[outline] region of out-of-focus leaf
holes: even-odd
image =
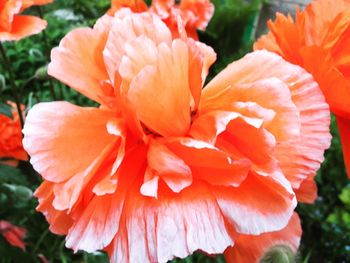
[[[33,193],[30,189],[26,187],[21,185],[17,185],[9,184],[6,183],[2,185],[3,188],[9,191],[12,196],[12,198],[18,201],[26,201],[30,199],[33,195]]]
[[[345,188],[344,188],[339,196],[340,200],[346,205],[350,206],[350,186],[349,186]]]
[[[28,182],[25,176],[26,175],[23,175],[20,169],[10,166],[2,164],[0,164],[0,184],[4,184],[5,183],[23,185],[28,185]]]
[[[5,103],[0,103],[0,114],[3,115],[7,116],[8,117],[13,118],[11,107],[11,106]]]

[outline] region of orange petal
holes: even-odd
[[[148,8],[146,4],[143,0],[112,0],[111,3],[112,7],[111,8],[108,12],[109,15],[114,15],[115,13],[116,12],[122,8],[129,8],[134,12],[143,12],[147,10]]]
[[[340,136],[341,140],[343,153],[345,166],[347,170],[348,177],[350,178],[350,119],[346,119],[338,116],[336,117]]]
[[[73,223],[73,219],[68,215],[67,215],[66,211],[60,211],[55,209],[52,204],[53,204],[54,197],[53,190],[54,184],[47,181],[44,181],[39,187],[36,191],[34,195],[38,198],[39,204],[37,208],[36,207],[37,211],[42,212],[46,218],[46,219],[50,225],[49,229],[52,232],[59,235],[66,235],[69,229]]]
[[[13,21],[11,31],[7,32],[0,32],[0,41],[17,41],[23,38],[39,33],[46,28],[47,24],[47,22],[37,17],[24,15],[15,15]]]
[[[20,12],[21,5],[22,7],[21,1],[12,0],[9,0],[5,1],[1,1],[0,4],[0,34],[4,32],[11,32],[12,28],[12,24],[14,19],[14,16]]]
[[[297,197],[297,200],[300,202],[311,204],[316,200],[317,196],[317,187],[316,183],[313,178],[308,178],[304,180],[303,180],[299,187],[300,188],[298,188],[294,190]]]
[[[49,64],[48,73],[91,99],[102,104],[108,100],[108,97],[113,96],[114,92],[111,86],[103,83],[108,80],[108,75],[104,63],[102,54],[107,38],[112,18],[106,16],[99,19],[97,23],[93,29],[89,28],[81,28],[73,30],[65,36],[61,42],[59,47],[54,48],[51,53],[51,63]]]
[[[190,166],[194,180],[202,180],[212,185],[218,185],[238,187],[242,181],[246,178],[251,167],[251,163],[248,159],[242,158],[233,159],[231,155],[217,148],[210,144],[201,141],[188,138],[180,138],[176,139],[165,139],[164,142],[167,146],[170,149],[188,165]]]
[[[125,203],[119,230],[113,241],[107,249],[111,262],[123,262],[127,263],[136,262],[166,262],[175,257],[183,258],[197,250],[201,250],[211,254],[220,253],[229,245],[233,242],[217,204],[210,191],[204,184],[196,184],[175,195],[169,195],[158,196],[158,199],[150,199],[140,195],[137,188],[130,192]]]
[[[319,84],[332,112],[337,115],[343,116],[344,118],[350,117],[350,83],[336,67],[333,60],[330,55],[322,48],[313,46],[311,47],[306,47],[302,49],[303,59],[303,66],[306,70],[312,74],[315,79]]]
[[[350,6],[349,1],[345,0],[339,0],[335,6],[334,1],[330,0],[323,0],[319,1],[314,1],[309,4],[305,9],[302,15],[305,17],[305,35],[307,39],[307,45],[316,45],[321,46],[330,43],[332,38],[337,38],[341,34],[342,30],[341,28],[337,28],[333,22],[341,12],[349,10]],[[334,36],[330,38],[330,34]]]
[[[227,187],[212,187],[212,191],[216,198],[220,208],[226,219],[229,223],[233,225],[238,233],[245,234],[258,235],[265,232],[277,231],[285,227],[291,217],[296,204],[296,200],[289,184],[283,177],[277,174],[272,176],[260,176],[254,173],[250,173],[246,179],[237,188]]]
[[[323,160],[324,150],[328,148],[330,144],[330,139],[329,126],[330,120],[329,111],[323,95],[316,82],[313,81],[312,77],[301,68],[285,61],[277,55],[266,51],[255,51],[242,59],[230,65],[207,85],[203,92],[203,109],[213,107],[220,107],[219,103],[215,104],[215,101],[225,102],[229,90],[234,90],[237,82],[248,82],[253,83],[259,79],[263,79],[276,78],[280,80],[289,88],[292,101],[299,112],[300,126],[300,133],[299,137],[294,137],[285,138],[276,136],[277,142],[277,158],[285,175],[291,182],[293,186],[297,188],[303,179],[315,176],[315,174]],[[237,76],[234,80],[231,76]],[[274,125],[273,119],[270,124]],[[256,66],[258,65],[265,65],[262,67]],[[219,101],[220,97],[224,98]],[[260,100],[259,104],[263,104]]]
[[[72,211],[72,216],[75,220],[66,238],[66,246],[75,250],[84,250],[90,252],[105,248],[112,240],[116,234],[123,227],[121,220],[122,213],[125,213],[125,203],[129,197],[126,196],[132,186],[137,187],[141,186],[135,181],[140,179],[145,168],[146,152],[145,146],[139,146],[129,151],[118,170],[118,187],[114,193],[101,196],[94,195],[90,192],[95,184],[90,185],[90,189],[86,189],[81,196],[81,206]]]
[[[25,251],[25,244],[23,240],[27,231],[26,230],[25,228],[19,227],[13,225],[9,222],[4,220],[0,220],[0,232],[7,241],[13,246],[18,247]]]
[[[192,184],[192,173],[190,167],[180,158],[163,144],[156,141],[152,141],[149,147],[147,156],[148,164],[148,172],[153,174],[150,179],[152,179],[155,177],[159,177],[167,184],[170,189],[176,193],[178,193],[185,188]],[[146,180],[141,189],[141,193],[147,196],[148,195],[144,193],[152,193],[151,189],[147,189],[147,182]],[[151,195],[155,197],[158,195],[155,193]]]
[[[139,120],[148,128],[153,131],[164,136],[180,136],[186,134],[189,128],[191,120],[191,111],[190,107],[191,97],[188,72],[189,53],[187,44],[179,39],[174,41],[170,47],[163,43],[158,46],[158,51],[157,64],[146,66],[132,81],[127,97],[135,109]]]
[[[302,231],[298,215],[294,213],[286,227],[279,231],[271,232],[262,234],[257,236],[249,235],[240,235],[235,242],[234,246],[227,249],[224,254],[227,263],[259,263],[265,253],[275,246],[280,245],[285,245],[291,248],[295,252],[297,251],[300,242]]]
[[[115,75],[119,70],[120,63],[123,56],[126,52],[125,48],[129,42],[135,40],[137,37],[142,36],[146,37],[153,41],[155,44],[159,44],[163,42],[167,43],[171,43],[171,35],[169,30],[163,22],[157,17],[148,13],[132,14],[130,12],[122,13],[119,12],[113,20],[113,25],[109,33],[108,39],[103,53],[106,66],[109,77],[113,84],[115,84]],[[146,49],[139,54],[136,55],[146,57],[149,51]],[[135,62],[139,63],[141,62],[137,61]]]
[[[50,103],[41,103],[34,106],[29,112],[23,132],[25,136],[23,141],[24,147],[31,156],[31,162],[36,170],[46,179],[53,182],[63,182],[75,175],[86,171],[105,147],[117,139],[117,137],[108,133],[107,128],[107,121],[114,118],[114,113],[109,111],[93,108],[81,108],[65,102],[54,102]],[[46,128],[50,125],[50,129]]]

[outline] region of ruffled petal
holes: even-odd
[[[301,237],[302,231],[298,215],[294,213],[286,227],[279,231],[271,232],[262,234],[257,236],[249,235],[240,235],[235,242],[234,246],[227,249],[224,254],[227,263],[259,263],[265,253],[275,246],[282,245],[290,247],[295,253],[298,249]]]
[[[148,167],[146,171],[145,179],[145,183],[141,186],[141,193],[146,196],[150,196],[157,197],[157,192],[153,192],[159,188],[157,186],[154,190],[153,184],[149,185],[148,182],[153,180],[153,183],[155,177],[162,179],[168,186],[171,190],[177,193],[192,184],[192,173],[190,167],[180,158],[171,151],[163,144],[156,141],[152,141],[149,147],[147,157],[148,163]],[[156,180],[155,183],[159,183]]]
[[[25,136],[23,141],[24,147],[30,155],[33,166],[44,178],[50,181],[58,183],[63,182],[75,175],[86,171],[107,145],[117,140],[117,136],[109,134],[106,127],[108,120],[113,119],[115,113],[101,109],[91,108],[83,108],[64,102],[54,102],[50,103],[41,103],[34,106],[29,112],[23,132]]]
[[[307,178],[306,180],[302,181],[302,182],[298,188],[294,190],[297,197],[297,200],[300,202],[311,204],[317,199],[317,187],[316,183],[313,178]]]
[[[185,189],[180,194],[164,194],[155,199],[150,199],[139,194],[138,189],[130,192],[125,203],[119,230],[112,243],[107,249],[110,256],[110,261],[114,263],[120,262],[127,263],[144,263],[157,262],[164,263],[175,257],[183,258],[197,250],[201,250],[211,254],[220,253],[229,245],[233,242],[226,225],[225,221],[213,196],[208,188],[203,184],[197,184]]]
[[[140,73],[135,77],[131,83],[130,88],[127,94],[128,99],[134,108],[139,120],[150,130],[164,136],[180,136],[186,134],[190,126],[191,118],[191,94],[189,84],[188,68],[189,58],[189,52],[188,47],[184,41],[175,39],[170,47],[164,43],[158,45],[158,55],[156,65],[149,65],[142,69]]]
[[[288,182],[281,175],[277,174],[269,176],[261,176],[251,172],[245,180],[237,188],[227,187],[212,187],[211,191],[215,196],[222,212],[227,221],[234,226],[237,232],[242,234],[257,235],[262,233],[280,230],[286,226],[290,218],[297,203],[293,192]]]
[[[115,75],[118,73],[120,64],[123,56],[126,52],[127,43],[136,39],[137,37],[142,36],[146,37],[153,41],[157,45],[163,42],[170,44],[171,42],[171,33],[164,23],[157,17],[148,13],[132,14],[126,10],[121,10],[124,12],[118,12],[113,20],[113,24],[109,33],[108,39],[103,52],[104,59],[109,77],[113,84],[115,84]],[[149,52],[147,49],[142,51],[142,53],[137,53],[137,56],[145,56]]]
[[[53,192],[54,184],[45,180],[39,187],[34,194],[38,199],[39,203],[36,210],[40,212],[44,215],[50,226],[49,227],[50,231],[56,234],[61,235],[67,235],[69,228],[73,225],[73,220],[65,211],[61,211],[57,210],[53,207],[54,194]]]
[[[267,83],[269,78],[276,78],[283,82],[289,89],[292,100],[299,112],[300,128],[300,136],[285,138],[276,136],[277,142],[276,156],[286,177],[291,181],[293,187],[298,188],[302,180],[315,176],[316,171],[318,170],[323,159],[324,150],[329,147],[330,143],[329,122],[330,124],[329,108],[320,89],[312,77],[301,68],[285,61],[277,55],[263,50],[253,52],[242,59],[230,65],[207,85],[203,92],[203,109],[218,107],[227,104],[225,100],[230,90],[234,90],[238,83],[253,83],[258,80],[265,79]],[[264,106],[261,98],[258,103]],[[257,64],[265,65],[257,68]],[[274,126],[274,118],[270,123]],[[222,103],[215,104],[216,100]],[[231,76],[237,76],[234,80]],[[221,96],[224,100],[218,100]]]
[[[196,180],[202,180],[212,185],[217,185],[237,187],[245,180],[251,167],[251,161],[245,158],[234,158],[229,154],[221,150],[210,144],[198,140],[187,138],[178,138],[176,139],[165,139],[164,142],[167,146],[170,149],[188,165],[191,169],[193,178]]]
[[[73,30],[64,37],[59,46],[53,49],[51,53],[51,62],[48,69],[49,74],[93,100],[99,103],[108,105],[109,97],[114,96],[113,88],[106,82],[109,78],[105,67],[102,54],[112,22],[112,17],[105,16],[98,20],[98,21],[93,29],[89,28],[81,28]]]
[[[90,252],[105,248],[112,240],[118,231],[122,231],[123,226],[121,222],[121,216],[127,199],[127,195],[130,191],[129,189],[133,186],[140,185],[137,182],[145,168],[146,154],[146,150],[144,146],[140,146],[132,149],[128,152],[118,170],[117,177],[118,183],[115,191],[111,194],[107,194],[99,196],[90,193],[95,184],[91,183],[81,195],[79,207],[72,211],[72,218],[74,218],[74,223],[70,228],[66,238],[66,243],[67,247],[77,250],[84,250]]]
[[[48,23],[44,20],[37,17],[24,15],[15,15],[13,19],[13,21],[11,31],[7,32],[0,32],[0,41],[17,41],[23,38],[39,33],[46,28],[47,24]]]

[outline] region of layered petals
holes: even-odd
[[[350,35],[350,15],[349,11],[350,3],[348,0],[337,1],[336,5],[331,0],[318,0],[311,3],[301,12],[297,10],[295,22],[291,17],[286,17],[281,14],[278,15],[275,21],[269,21],[268,25],[271,31],[260,39],[254,45],[255,49],[267,49],[277,53],[285,58],[286,60],[304,67],[311,74],[318,83],[332,112],[340,119],[340,123],[344,125],[350,121],[344,121],[350,119],[350,81],[349,77],[350,53],[349,47]],[[350,134],[349,132],[341,132],[341,139],[344,143],[344,157],[348,159],[346,141]],[[345,163],[349,163],[349,160],[345,159]]]
[[[44,213],[53,232],[66,235],[66,245],[75,251],[82,250],[89,251],[106,250],[112,263],[165,262],[175,257],[184,257],[198,250],[211,254],[221,253],[241,235],[257,235],[283,229],[292,216],[297,201],[291,185],[296,189],[301,185],[294,182],[294,178],[313,177],[327,143],[329,115],[321,92],[309,74],[270,52],[255,52],[232,64],[202,89],[209,68],[216,56],[212,49],[182,34],[180,38],[173,35],[161,18],[149,13],[133,13],[123,8],[114,15],[100,19],[93,29],[77,29],[70,33],[53,52],[49,73],[101,104],[99,108],[83,108],[64,102],[40,103],[30,110],[24,130],[24,145],[31,156],[31,163],[45,180],[36,193],[39,200],[38,210]],[[295,144],[292,152],[281,151],[282,145]],[[299,160],[294,170],[289,170],[291,159]],[[81,48],[88,40],[90,49]],[[308,137],[309,143],[302,141]]]
[[[231,263],[258,263],[269,250],[277,247],[278,246],[286,246],[292,250],[295,253],[298,249],[301,237],[302,231],[298,215],[294,213],[289,222],[288,225],[279,231],[272,232],[263,234],[257,236],[249,235],[240,235],[235,242],[235,246],[228,248],[225,252],[225,256],[226,262]]]
[[[329,124],[330,120],[328,107],[322,94],[312,77],[300,68],[285,62],[278,56],[265,51],[258,51],[230,65],[207,85],[203,92],[200,110],[207,111],[221,107],[234,109],[242,114],[246,114],[250,117],[264,118],[263,127],[276,138],[276,158],[280,163],[282,170],[295,189],[299,187],[302,180],[314,177],[323,159],[324,150],[328,148],[330,144]],[[253,83],[260,78],[272,78],[277,79],[270,81]],[[276,132],[275,127],[281,132],[280,123],[282,127],[289,127],[281,133]],[[282,123],[294,117],[293,122],[288,125]],[[248,98],[256,104],[244,105],[242,102],[247,103]],[[265,67],[261,69],[256,66],[257,60]],[[241,102],[237,105],[232,105],[232,99]],[[257,105],[264,108],[263,112],[260,107],[258,115],[256,111]],[[262,94],[267,88],[270,90],[269,94]],[[257,95],[251,94],[251,90],[256,90]],[[240,76],[234,79],[229,76]],[[268,96],[274,96],[273,100]]]
[[[195,183],[191,187],[184,190],[180,194],[167,193],[157,199],[151,199],[137,195],[138,188],[130,192],[124,207],[124,212],[120,224],[119,231],[111,244],[107,249],[111,262],[167,262],[175,257],[183,258],[197,250],[201,250],[211,254],[220,253],[232,242],[232,238],[228,232],[228,228],[213,195],[205,184],[199,183]]]
[[[32,108],[27,117],[27,121],[23,132],[25,136],[23,143],[25,148],[32,157],[31,162],[34,168],[47,180],[57,183],[63,182],[81,173],[86,174],[87,170],[107,145],[117,140],[117,137],[108,133],[107,128],[107,122],[114,117],[112,112],[105,110],[90,108],[81,108],[70,104],[66,102],[52,102],[50,103],[41,103]],[[47,123],[51,123],[49,130]]]
[[[112,16],[119,10],[123,8],[129,8],[134,12],[148,12],[153,13],[163,20],[171,31],[174,37],[178,37],[180,34],[183,26],[186,34],[190,37],[197,40],[198,39],[197,30],[205,30],[214,13],[214,6],[210,0],[184,0],[179,3],[173,0],[154,0],[149,8],[143,0],[112,0],[111,4],[111,8],[107,13]],[[180,27],[179,23],[182,24]],[[181,19],[181,22],[178,20]]]

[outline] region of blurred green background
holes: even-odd
[[[6,43],[5,47],[11,60],[16,76],[17,85],[23,86],[22,95],[22,100],[28,108],[40,101],[49,101],[54,99],[67,100],[79,105],[91,104],[91,102],[73,90],[53,80],[49,80],[36,75],[36,70],[46,65],[49,61],[48,56],[51,48],[57,46],[64,35],[73,28],[93,25],[96,19],[104,14],[109,7],[111,1],[56,0],[55,3],[42,7],[42,12],[49,25],[44,34],[40,34],[17,42]],[[300,262],[319,263],[325,262],[336,263],[350,262],[350,185],[346,176],[342,158],[341,147],[335,123],[333,119],[332,128],[333,139],[331,148],[326,152],[326,159],[316,179],[319,187],[319,196],[314,205],[299,205],[297,209],[301,217],[304,232],[299,257]],[[40,255],[44,256],[51,262],[92,262],[107,262],[106,256],[102,253],[88,254],[79,252],[74,254],[64,246],[64,238],[56,236],[50,233],[46,222],[43,216],[35,211],[37,201],[30,196],[40,182],[40,178],[24,163],[18,168],[11,168],[0,164],[0,219],[6,219],[17,225],[25,227],[28,231],[26,239],[27,251],[23,252],[19,249],[11,246],[0,236],[0,262],[4,263],[17,262],[41,262]],[[220,71],[229,63],[241,57],[250,51],[256,36],[256,26],[262,10],[266,10],[267,1],[260,0],[247,2],[243,0],[214,0],[216,11],[214,16],[205,32],[199,32],[200,39],[214,48],[218,55],[218,60],[211,70],[209,79]],[[223,256],[219,256],[211,258],[200,254],[195,254],[185,259],[172,261],[189,263],[200,262],[224,262]],[[0,97],[2,102],[12,98],[8,86],[2,85],[0,89]],[[4,65],[0,65],[0,74],[8,79]],[[38,8],[34,7],[27,11],[36,15],[40,14]]]

